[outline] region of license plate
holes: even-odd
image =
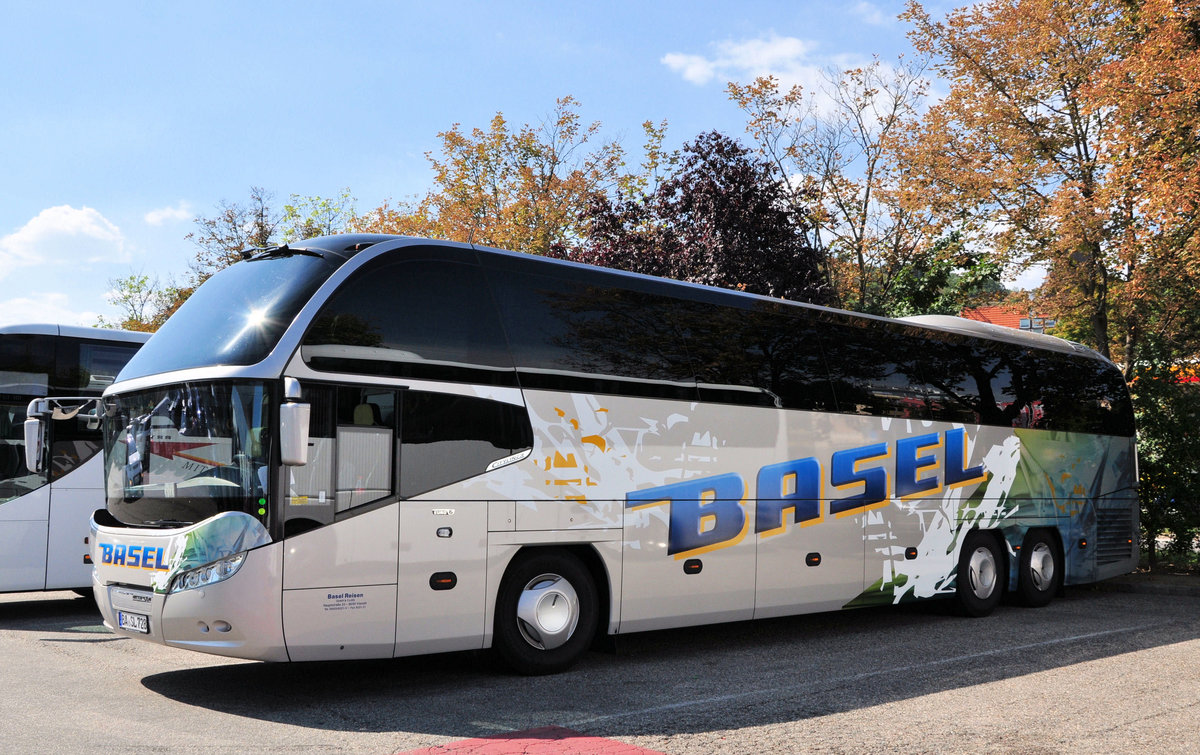
[[[149,633],[149,625],[148,616],[140,614],[117,611],[118,625],[121,629],[142,633]]]

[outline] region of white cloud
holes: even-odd
[[[853,13],[858,16],[861,20],[870,25],[879,26],[884,26],[889,24],[893,19],[887,16],[876,6],[872,3],[863,1],[855,4],[852,9]]]
[[[68,324],[90,326],[96,323],[100,315],[93,311],[80,311],[71,306],[71,297],[62,293],[34,293],[27,296],[0,301],[0,326],[22,323],[38,322]]]
[[[154,226],[161,226],[168,222],[178,222],[192,219],[194,214],[188,202],[182,200],[172,207],[166,207],[149,211],[144,217],[144,221],[148,224]]]
[[[662,57],[661,62],[666,65],[672,70],[680,73],[686,81],[699,85],[703,85],[713,78],[716,72],[715,65],[711,62],[699,56],[676,53],[670,53]]]
[[[16,268],[41,265],[58,266],[97,262],[129,262],[129,256],[125,249],[125,241],[120,229],[95,209],[87,207],[77,209],[67,205],[46,208],[15,232],[0,238],[0,278],[4,278]]]
[[[703,85],[716,78],[722,81],[747,80],[766,75],[775,75],[786,88],[798,82],[807,89],[815,85],[822,64],[829,61],[812,60],[817,44],[794,37],[782,37],[773,34],[762,38],[716,43],[713,57],[674,52],[664,55],[659,61],[691,83]]]

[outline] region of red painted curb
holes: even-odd
[[[394,755],[442,755],[450,752],[459,755],[503,755],[514,753],[525,755],[665,755],[661,753],[617,741],[589,736],[562,727],[548,726],[533,729],[453,742],[438,746],[400,752]]]

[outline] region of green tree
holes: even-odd
[[[193,220],[198,229],[186,235],[199,249],[191,266],[191,288],[198,286],[214,273],[241,259],[241,252],[246,249],[273,245],[283,216],[270,205],[274,194],[260,187],[252,186],[246,203],[219,201],[217,214],[212,216],[199,216]]]
[[[252,187],[245,202],[218,202],[216,215],[195,217],[196,229],[185,237],[198,247],[186,280],[181,283],[170,279],[164,283],[157,278],[138,273],[109,280],[109,299],[121,312],[121,319],[114,321],[101,317],[97,324],[102,327],[112,327],[153,332],[211,275],[241,259],[243,250],[264,247],[315,236],[343,233],[355,218],[354,199],[348,188],[333,198],[293,195],[281,211],[272,207],[273,194],[260,187]]]
[[[121,312],[119,319],[110,320],[102,316],[97,320],[96,327],[113,328],[154,333],[177,306],[182,293],[179,287],[172,282],[162,283],[157,276],[152,277],[142,273],[134,273],[122,278],[108,279],[109,291],[105,298]]]
[[[344,233],[355,224],[357,218],[355,208],[356,200],[347,186],[336,197],[304,196],[293,194],[284,206],[278,229],[279,240],[283,243],[288,243],[314,237]]]

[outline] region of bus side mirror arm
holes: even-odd
[[[307,464],[309,436],[310,404],[300,402],[300,385],[294,378],[285,378],[285,403],[280,405],[280,447],[281,463],[286,466],[303,466]]]
[[[46,410],[46,403],[44,399],[34,399],[28,406],[23,426],[25,445],[25,464],[30,473],[37,474],[42,472],[43,449],[45,432],[42,417]]]

